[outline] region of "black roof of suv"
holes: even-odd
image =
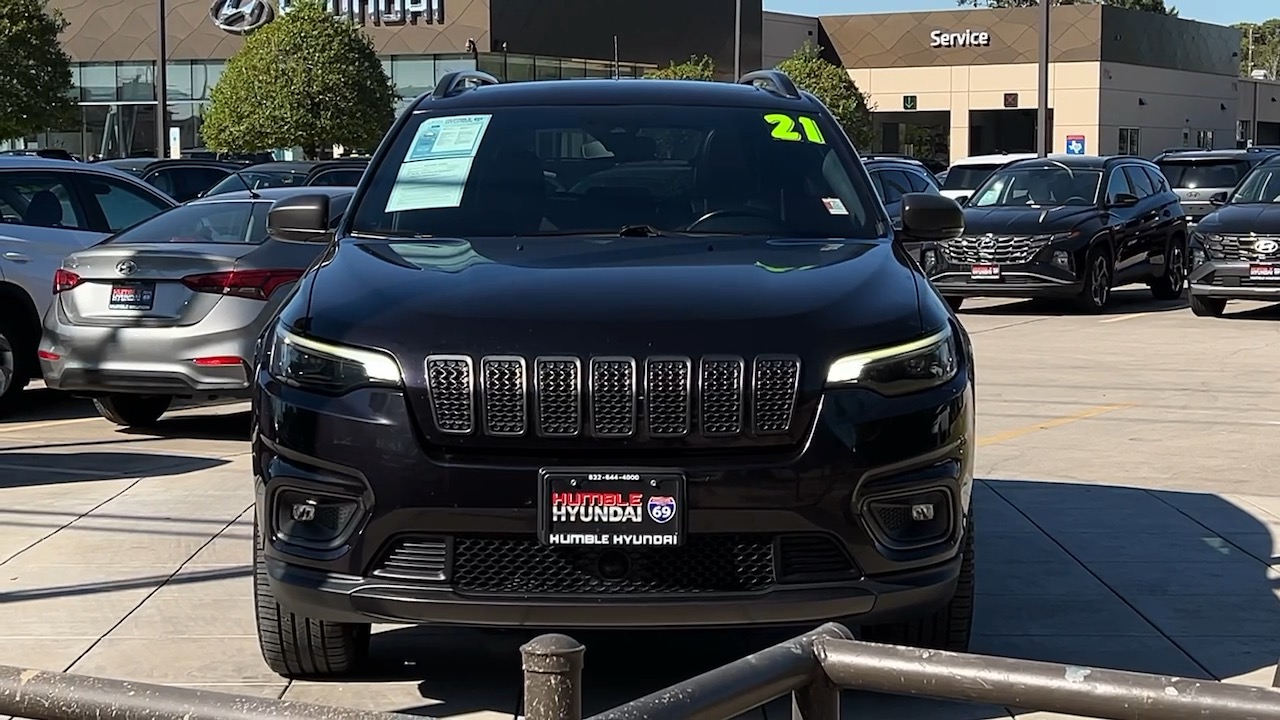
[[[472,72],[447,76],[387,132],[321,260],[307,271],[264,334],[253,377],[260,476],[258,558],[261,645],[269,666],[281,673],[359,671],[372,621],[600,628],[781,624],[821,617],[855,617],[867,639],[963,650],[968,641],[972,602],[972,349],[963,328],[897,242],[855,151],[827,109],[777,71],[746,75],[738,84],[638,79],[508,83]],[[267,222],[277,237],[314,240],[329,215],[325,195],[277,200]],[[906,225],[922,240],[957,235],[963,218],[956,202],[915,192],[904,199]],[[283,623],[308,623],[341,640],[325,646],[275,643]],[[330,467],[334,483],[299,486],[293,467]],[[297,522],[309,497],[340,521]],[[920,505],[919,518],[905,525],[897,519]]]

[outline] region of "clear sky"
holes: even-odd
[[[809,15],[957,9],[956,0],[764,0],[765,9],[775,11]],[[1238,22],[1260,22],[1273,17],[1280,17],[1280,4],[1273,0],[1166,0],[1166,4],[1177,8],[1181,17],[1220,24],[1230,24]]]

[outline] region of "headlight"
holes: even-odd
[[[389,355],[379,352],[340,345],[303,337],[277,327],[270,349],[268,372],[279,381],[292,386],[325,393],[340,394],[364,386],[402,387],[402,373],[396,360]]]
[[[1047,236],[1050,243],[1063,242],[1073,240],[1079,238],[1082,234],[1077,230],[1073,230],[1069,232],[1055,233]]]
[[[1224,255],[1223,239],[1220,235],[1209,233],[1200,233],[1196,232],[1192,234],[1192,241],[1204,249],[1206,255],[1210,258],[1222,258]]]
[[[925,390],[946,383],[956,376],[958,368],[956,341],[952,330],[949,326],[943,330],[921,339],[895,346],[868,351],[839,358],[830,366],[827,379],[827,387],[864,387],[884,395],[897,396]]]

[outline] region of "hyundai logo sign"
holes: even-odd
[[[349,19],[361,24],[371,23],[377,25],[440,24],[444,22],[444,0],[325,0],[325,6],[335,16]],[[226,32],[243,35],[259,28],[291,10],[297,0],[214,0],[210,9],[210,16],[215,25]]]
[[[210,9],[210,16],[216,26],[227,32],[237,34],[246,34],[263,26],[275,18],[275,8],[266,0],[214,0]]]

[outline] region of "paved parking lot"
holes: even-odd
[[[1280,387],[1275,381],[1280,309],[1232,303],[1224,320],[1195,319],[1183,305],[1151,304],[1144,291],[1119,292],[1115,313],[1099,317],[1060,316],[1056,307],[1019,302],[975,301],[961,314],[977,345],[979,414],[978,589],[975,652],[1270,685],[1280,648],[1275,529],[1280,526],[1280,486],[1273,471],[1279,459]],[[0,419],[0,663],[450,718],[511,718],[519,699],[518,635],[392,628],[375,636],[373,672],[356,683],[287,683],[265,669],[257,649],[251,612],[248,419],[244,405],[176,412],[153,434],[122,433],[95,416],[89,405],[36,389],[17,414]],[[588,712],[597,711],[729,661],[757,645],[778,640],[755,632],[580,635],[587,644]],[[1008,709],[851,694],[845,708],[850,718],[1050,718]],[[780,704],[767,717],[784,717]]]

